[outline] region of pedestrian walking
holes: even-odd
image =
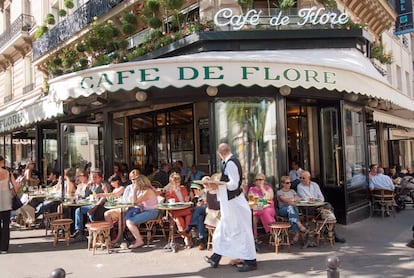
[[[4,157],[0,155],[0,253],[4,254],[8,252],[10,239],[10,226],[9,226],[12,207],[12,199],[11,186],[13,186],[15,192],[19,191],[18,185],[15,181],[14,177],[8,170],[4,169]]]
[[[245,263],[237,266],[238,271],[243,272],[251,271],[257,269],[256,252],[252,226],[252,214],[250,208],[246,199],[242,193],[242,169],[240,163],[237,159],[231,152],[230,145],[223,143],[219,145],[217,152],[223,163],[221,180],[223,183],[207,185],[214,189],[217,188],[217,197],[220,202],[220,206],[221,218],[215,230],[213,237],[213,253],[210,257],[206,256],[205,259],[213,268],[217,267],[222,256],[226,256],[243,260]]]

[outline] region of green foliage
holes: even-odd
[[[62,9],[59,9],[58,11],[58,15],[61,17],[63,17],[67,15],[67,14],[66,10]]]
[[[157,0],[146,0],[145,9],[147,9],[153,13],[155,13],[159,11],[160,6],[160,2]]]
[[[371,58],[377,59],[380,63],[385,64],[391,64],[392,62],[392,53],[390,52],[386,53],[385,50],[384,45],[381,43],[379,43],[371,49]]]
[[[337,8],[337,4],[336,0],[315,0],[324,6],[326,7],[333,8]]]
[[[47,14],[45,21],[48,25],[54,25],[56,23],[55,18],[53,14],[49,13],[50,14]]]
[[[64,6],[69,9],[72,9],[74,6],[74,4],[72,0],[64,0]]]
[[[48,28],[46,25],[41,25],[43,26],[39,26],[34,35],[35,39],[37,39],[41,38],[44,34],[48,32],[49,29]]]
[[[127,13],[123,14],[121,21],[124,23],[137,24],[137,18],[134,14],[130,13]]]
[[[89,62],[88,59],[84,58],[80,58],[79,61],[79,63],[81,67],[85,67],[86,69],[86,65],[87,66]]]
[[[60,57],[56,57],[53,59],[52,60],[53,65],[58,66],[62,65],[62,59]]]
[[[152,17],[152,18],[148,20],[148,24],[151,28],[156,29],[161,27],[162,25],[162,20],[157,17]]]
[[[296,1],[294,0],[281,0],[280,2],[279,0],[279,5],[278,5],[280,9],[288,9],[294,7],[296,5]]]
[[[243,11],[244,12],[252,8],[253,6],[253,2],[255,1],[251,0],[238,0],[238,4],[239,4]]]
[[[78,52],[82,52],[86,51],[86,47],[85,44],[81,43],[77,43],[79,44],[76,44],[76,49]]]
[[[176,10],[182,7],[184,1],[182,0],[164,0],[163,3],[163,5],[166,9],[171,10]]]
[[[121,28],[122,28],[122,32],[127,35],[131,35],[136,32],[137,28],[136,25],[126,22],[127,23],[123,23],[123,24]]]

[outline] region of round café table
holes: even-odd
[[[312,229],[311,225],[311,221],[309,221],[310,218],[314,216],[313,214],[311,217],[310,212],[309,213],[310,208],[317,208],[323,206],[327,204],[327,202],[317,200],[312,202],[308,201],[299,201],[295,202],[295,206],[297,206],[304,214],[305,221],[304,225],[313,235],[317,234],[316,227],[313,227],[316,229]],[[309,233],[306,237],[305,244],[304,242],[303,248],[312,247],[316,247],[317,245],[315,241],[310,238]]]
[[[88,199],[86,199],[76,200],[74,199],[69,201],[67,200],[62,202],[62,207],[67,209],[67,213],[69,218],[74,220],[75,219],[75,212],[76,208],[80,207],[85,206],[91,205],[96,203],[97,202],[92,202]],[[75,230],[75,221],[72,222],[74,223],[71,223],[71,233],[73,234]]]
[[[175,242],[174,231],[175,224],[172,213],[171,212],[188,208],[192,206],[192,202],[186,202],[182,203],[180,202],[178,203],[163,203],[158,205],[157,208],[166,212],[166,215],[169,221],[169,237],[168,242],[164,247],[164,249],[168,249],[175,253],[177,252],[177,246]]]
[[[103,205],[107,209],[121,209],[120,218],[118,222],[118,232],[117,236],[113,241],[112,239],[112,244],[120,243],[121,242],[123,238],[123,234],[126,226],[125,219],[125,215],[126,211],[128,208],[133,206],[133,204],[132,203],[128,203],[116,202],[112,204],[111,205],[108,201]]]

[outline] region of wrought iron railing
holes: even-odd
[[[106,13],[125,0],[90,0],[60,22],[48,32],[39,39],[33,42],[33,56],[34,60],[40,58],[53,48],[60,44],[71,37],[76,33],[80,31],[93,21],[95,17],[98,17]]]
[[[0,49],[5,45],[9,43],[16,35],[23,31],[30,31],[30,30],[34,25],[34,20],[33,16],[28,15],[24,14],[21,14],[10,26],[10,27],[6,29],[6,31],[1,34],[0,35]]]

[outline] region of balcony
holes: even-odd
[[[0,53],[4,56],[11,56],[12,52],[19,51],[28,52],[27,48],[31,47],[31,41],[29,31],[33,28],[34,24],[34,19],[31,15],[21,14],[10,26],[5,32],[0,35]]]
[[[125,0],[90,0],[60,22],[47,33],[37,40],[33,42],[33,59],[36,60],[48,53],[51,50],[60,44],[64,42],[86,27],[93,21],[95,17],[99,17],[105,14]]]

